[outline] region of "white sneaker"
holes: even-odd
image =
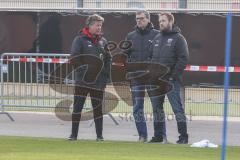
[[[163,144],[168,144],[169,143],[166,137],[163,137],[162,145]]]
[[[147,142],[147,138],[145,137],[141,137],[140,135],[138,142],[143,143]]]

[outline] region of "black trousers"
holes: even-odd
[[[77,137],[78,135],[79,125],[81,117],[82,110],[84,106],[84,104],[88,94],[90,95],[91,101],[93,108],[93,114],[95,125],[96,133],[97,137],[101,137],[102,136],[103,124],[103,115],[102,111],[103,95],[103,91],[101,90],[97,90],[88,88],[80,87],[75,87],[74,102],[73,106],[72,121],[72,136]]]

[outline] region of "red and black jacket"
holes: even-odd
[[[107,40],[101,35],[95,36],[95,37],[90,33],[89,32],[88,28],[83,28],[80,32],[75,38],[72,43],[71,52],[71,58],[75,59],[80,55],[89,55],[93,56],[93,58],[101,59],[103,62],[103,66],[100,73],[97,75],[96,80],[95,82],[90,84],[85,82],[83,79],[84,75],[86,71],[87,67],[82,67],[77,69],[75,73],[75,79],[76,83],[82,87],[89,87],[97,89],[102,89],[106,87],[106,83],[110,81],[109,80],[111,59],[111,55],[104,50],[104,46],[107,44]]]

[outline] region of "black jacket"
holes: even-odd
[[[92,82],[94,83],[89,83],[84,80],[83,80],[85,72],[86,72],[87,68],[87,66],[83,66],[80,68],[76,68],[75,73],[75,81],[76,85],[83,87],[88,87],[94,89],[104,89],[106,86],[106,84],[109,80],[110,76],[110,64],[111,58],[110,54],[105,51],[104,47],[107,43],[106,39],[100,36],[95,38],[91,37],[86,29],[82,29],[84,30],[77,36],[75,38],[72,43],[71,52],[71,58],[73,58],[73,63],[75,58],[76,60],[78,55],[92,55],[94,59],[96,57],[95,56],[103,61],[103,66],[99,74],[91,76],[96,76],[96,81]],[[95,67],[94,63],[91,67]]]
[[[127,53],[129,56],[129,61],[134,62],[138,62],[149,61],[151,60],[150,47],[152,43],[153,38],[160,32],[154,28],[152,24],[153,23],[149,23],[147,27],[143,30],[137,27],[136,27],[134,31],[131,32],[127,35],[126,40],[130,40],[133,44],[131,49],[129,49]]]
[[[178,27],[174,26],[172,30],[167,32],[161,32],[154,38],[151,49],[152,55],[152,61],[166,65],[170,70],[166,77],[171,77],[175,79],[179,79],[182,75],[188,61],[189,54],[187,42],[186,41],[182,34],[180,34],[180,30]]]

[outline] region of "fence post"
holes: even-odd
[[[78,8],[82,8],[83,6],[83,0],[77,0],[77,6]]]
[[[185,110],[185,86],[181,86],[183,87],[180,87],[180,96],[183,109]]]
[[[1,82],[0,86],[1,84],[0,90],[1,88],[0,93],[1,100],[0,105],[0,114],[5,114],[11,121],[15,121],[14,120],[11,115],[7,112],[5,112],[4,107],[4,84],[3,86],[4,82],[3,73],[4,73],[3,68],[4,64],[3,62],[4,54],[1,55],[0,66],[0,74]]]
[[[186,9],[187,7],[187,0],[178,0],[178,8],[182,9]]]

